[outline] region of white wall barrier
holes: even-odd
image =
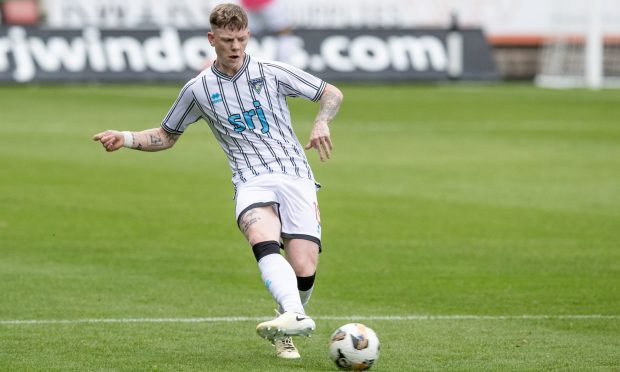
[[[394,28],[447,27],[452,12],[457,12],[463,25],[481,28],[491,37],[512,36],[552,36],[558,33],[567,34],[579,34],[584,32],[591,2],[581,0],[380,0],[278,0],[295,27],[309,29]],[[222,2],[234,2],[238,0],[41,0],[45,27],[62,29],[87,27],[110,28],[136,28],[169,26],[179,28],[208,28],[208,16],[213,6]],[[620,0],[600,0],[603,15],[602,28],[605,34],[620,35]]]

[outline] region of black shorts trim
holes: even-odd
[[[252,204],[245,208],[239,215],[237,219],[237,224],[239,228],[240,226],[240,221],[244,214],[250,210],[259,207],[269,206],[278,205],[278,203],[274,201],[269,201],[271,202],[260,202]],[[279,211],[278,214],[279,216]]]
[[[282,233],[281,236],[286,239],[301,239],[311,241],[317,244],[319,248],[319,253],[323,252],[322,251],[321,240],[318,238],[310,235],[302,234],[294,234]]]

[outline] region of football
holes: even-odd
[[[338,328],[332,335],[330,341],[330,357],[341,370],[369,370],[377,360],[379,356],[380,346],[379,340],[376,334],[372,329],[361,323],[349,323]]]

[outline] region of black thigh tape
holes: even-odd
[[[253,252],[255,256],[257,262],[262,258],[268,255],[273,254],[280,254],[280,246],[279,242],[275,241],[266,241],[255,244],[252,248]]]

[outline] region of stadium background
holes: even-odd
[[[479,41],[472,41],[476,36],[466,35],[465,40],[464,56],[466,79],[532,80],[540,68],[541,48],[546,40],[556,37],[583,39],[588,25],[588,12],[598,2],[604,36],[608,42],[617,43],[620,35],[620,12],[618,3],[612,0],[598,0],[592,3],[578,0],[563,1],[507,0],[498,1],[484,0],[455,1],[393,0],[377,2],[369,1],[293,1],[281,0],[294,26],[300,31],[311,58],[317,51],[317,41],[342,32],[348,37],[345,41],[354,46],[334,44],[330,67],[341,70],[326,74],[328,78],[341,75],[356,80],[389,78],[390,72],[393,80],[437,80],[445,77],[446,62],[439,56],[429,61],[430,67],[425,66],[411,46],[405,48],[410,55],[395,55],[394,50],[404,49],[401,44],[380,43],[389,39],[390,31],[403,36],[402,30],[420,39],[421,34],[430,33],[443,40],[455,17],[464,29],[481,29],[492,49],[488,52]],[[134,30],[138,29],[205,30],[209,11],[219,1],[205,0],[186,1],[146,0],[126,2],[111,0],[4,0],[1,8],[3,28],[0,38],[4,38],[3,57],[0,64],[0,80],[29,80],[10,73],[17,68],[15,60],[20,53],[12,49],[12,45],[25,44],[20,40],[29,38],[28,31],[10,32],[6,27],[21,25],[43,27],[44,33],[64,32],[69,42],[81,34],[77,32],[66,34],[67,30]],[[45,62],[44,47],[38,64],[44,67],[38,74],[45,79],[55,79],[46,75],[46,70],[56,73],[60,70],[80,71],[80,63],[69,61]],[[260,39],[259,45],[251,45],[250,49],[265,57],[273,56],[273,39]],[[168,78],[174,80],[180,77],[161,73],[179,70],[177,66],[172,66],[141,78],[160,80]],[[82,80],[94,80],[107,78],[62,73],[56,79],[76,78]],[[356,74],[345,74],[347,61],[342,61],[342,55],[351,56]],[[325,68],[314,69],[311,60],[302,59],[298,66],[325,73]],[[355,36],[367,36],[365,40],[356,43]],[[614,74],[618,75],[618,63],[614,62]],[[199,66],[196,62],[190,65],[194,72]],[[421,53],[434,53],[422,47]],[[31,45],[20,50],[36,49]],[[63,54],[68,49],[60,49],[57,53]],[[97,37],[85,40],[91,44]],[[614,60],[619,60],[616,47]],[[98,70],[90,60],[91,69]],[[412,66],[407,65],[407,59],[411,60]],[[332,31],[323,34],[320,30]],[[404,72],[397,75],[394,70]],[[308,29],[316,32],[308,34]]]
[[[620,91],[605,89],[548,90],[531,84],[538,71],[544,42],[559,35],[583,42],[591,2],[511,0],[285,1],[298,36],[308,43],[309,54],[323,59],[306,67],[335,81],[345,94],[345,103],[333,126],[334,158],[324,165],[308,154],[323,188],[320,195],[325,244],[315,293],[308,310],[318,321],[314,337],[297,341],[303,359],[289,362],[275,360],[271,347],[253,333],[256,322],[271,315],[273,305],[261,285],[253,259],[232,219],[230,173],[220,151],[206,126],[194,126],[173,150],[155,155],[124,151],[109,155],[91,141],[92,134],[108,128],[138,130],[158,125],[185,80],[201,64],[199,46],[212,1],[6,0],[1,3],[0,52],[0,194],[0,370],[335,370],[327,355],[327,341],[334,328],[348,321],[365,322],[378,332],[383,351],[375,370],[618,370],[620,357],[620,188]],[[122,58],[97,65],[92,54],[76,60],[80,40],[85,51],[107,39],[126,42]],[[463,39],[463,71],[450,75],[451,16],[456,10]],[[614,43],[620,33],[618,1],[600,0],[605,41]],[[289,101],[300,140],[307,138],[316,106],[293,99]],[[273,35],[259,35],[251,47],[268,57],[273,53]],[[186,69],[173,69],[165,47],[176,46]],[[130,57],[127,49],[142,48]]]

